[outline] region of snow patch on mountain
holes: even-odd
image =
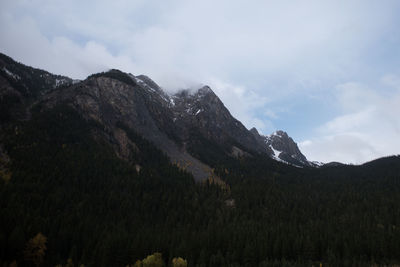
[[[173,96],[170,97],[170,102],[171,106],[175,106],[175,101]]]
[[[70,81],[68,79],[64,78],[58,79],[60,78],[56,78],[55,81],[54,88],[57,88],[64,85],[70,84]]]
[[[279,155],[283,152],[278,150],[277,150],[270,144],[269,146],[272,150],[274,154],[274,157],[278,157],[279,159]]]
[[[13,73],[10,71],[5,67],[3,67],[3,69],[6,73],[8,75],[12,77],[13,79],[18,80],[20,79],[20,75],[19,77],[18,75]]]
[[[323,167],[321,166],[325,165],[325,163],[317,161],[312,161],[313,164],[317,167]]]
[[[155,89],[151,87],[141,79],[135,76],[134,77],[136,82],[141,86],[147,89],[152,92],[156,92],[156,90]]]

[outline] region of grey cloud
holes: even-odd
[[[267,133],[274,129],[273,120],[285,120],[285,116],[275,116],[280,103],[287,99],[302,101],[310,95],[315,95],[315,105],[319,99],[332,97],[329,93],[336,84],[357,80],[365,83],[371,77],[387,73],[396,73],[396,60],[390,65],[381,60],[376,46],[398,42],[398,12],[400,3],[394,0],[376,1],[315,0],[297,1],[187,1],[175,0],[171,1],[119,0],[114,1],[8,0],[0,2],[0,51],[6,53],[24,63],[76,78],[83,78],[89,74],[111,68],[117,68],[135,74],[147,74],[167,90],[173,92],[180,88],[194,87],[200,84],[208,84],[214,89],[234,115],[244,122],[247,127],[256,126]],[[338,108],[343,114],[336,114],[336,117],[357,113],[361,109],[355,107],[357,102],[337,102]],[[382,79],[398,88],[398,81],[390,76]],[[379,108],[381,99],[371,95],[372,100],[365,99],[369,104],[376,100]],[[315,136],[323,138],[327,133],[316,132]],[[353,111],[347,110],[342,105],[353,105]],[[398,49],[394,46],[384,48]],[[390,120],[397,120],[389,116]]]

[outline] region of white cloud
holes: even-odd
[[[315,160],[325,162],[331,162],[336,161],[347,163],[359,164],[371,159],[371,155],[376,155],[376,151],[372,145],[362,136],[358,136],[357,134],[337,134],[339,135],[326,136],[312,141],[308,140],[299,144],[300,147],[303,153],[307,155],[309,160]]]
[[[26,64],[41,68],[55,73],[81,79],[85,78],[91,74],[113,68],[119,68],[126,71],[137,68],[130,58],[125,56],[114,56],[102,45],[94,41],[87,42],[82,46],[71,40],[62,36],[56,37],[50,40],[41,33],[35,21],[31,18],[27,18],[17,21],[12,17],[3,17],[0,22],[8,27],[0,27],[0,34],[2,38],[0,49],[12,57]]]
[[[277,119],[279,118],[276,112],[270,109],[266,109],[264,112],[265,116],[271,119]]]
[[[261,120],[257,118],[257,113],[264,109],[269,102],[268,98],[257,94],[256,92],[250,90],[243,86],[237,86],[221,81],[217,79],[209,79],[208,83],[213,89],[216,94],[220,97],[222,101],[228,108],[232,115],[240,121],[249,129],[255,127],[262,133],[268,133],[275,129],[271,121],[267,120]]]
[[[368,51],[370,43],[379,36],[392,17],[387,15],[394,3],[390,1],[385,5],[362,1],[324,1],[310,0],[298,2],[288,1],[220,1],[170,1],[166,2],[137,0],[133,1],[122,0],[112,1],[76,1],[42,0],[38,2],[3,0],[2,5],[4,14],[13,14],[17,20],[30,17],[36,24],[45,38],[52,40],[56,37],[64,37],[70,40],[79,39],[80,47],[91,41],[103,46],[113,55],[123,55],[133,61],[137,69],[150,75],[166,87],[176,86],[176,81],[181,79],[185,85],[188,79],[203,82],[203,77],[218,77],[231,83],[239,81],[238,73],[271,79],[290,80],[294,90],[299,90],[298,86],[308,81],[344,76],[352,73],[359,67],[357,58],[364,52]],[[253,90],[282,95],[292,93],[289,89],[276,91],[271,88],[255,85]],[[26,40],[22,35],[12,41]],[[9,24],[3,23],[0,27],[7,28]],[[41,49],[32,45],[30,49]],[[23,28],[16,29],[19,33]],[[17,54],[17,48],[12,50]]]
[[[395,89],[400,90],[400,76],[395,74],[388,74],[384,76],[383,76],[382,80],[381,78],[382,83],[386,85]]]
[[[200,87],[200,83],[195,82],[195,77],[189,77],[178,70],[177,66],[171,65],[181,50],[179,39],[179,33],[168,32],[157,28],[151,28],[135,37],[141,43],[134,46],[143,47],[141,50],[142,54],[134,54],[135,64],[128,53],[116,56],[112,55],[104,45],[94,41],[88,41],[83,46],[65,37],[56,37],[49,39],[41,32],[36,22],[31,18],[27,18],[17,21],[12,17],[6,17],[1,21],[9,27],[0,27],[0,35],[4,37],[1,43],[1,49],[14,58],[26,64],[41,68],[57,74],[61,74],[76,78],[83,79],[91,74],[113,68],[117,68],[127,72],[142,73],[155,73],[152,77],[156,82],[160,81],[164,88],[171,93],[183,88]],[[242,86],[236,86],[220,80],[203,76],[202,80],[213,88],[234,116],[244,123],[246,127],[257,127],[261,132],[273,129],[272,123],[261,120],[256,117],[256,110],[264,107],[269,100]],[[35,47],[35,52],[30,51],[27,46]],[[19,42],[23,38],[24,42]],[[166,44],[165,40],[170,40]]]
[[[304,154],[311,160],[317,160],[325,162],[336,161],[359,164],[383,156],[398,154],[400,150],[400,116],[400,91],[392,91],[389,93],[384,90],[384,84],[380,84],[381,90],[373,90],[359,83],[348,83],[337,86],[337,99],[339,104],[342,108],[343,115],[338,116],[317,128],[315,138],[299,143]],[[398,77],[392,76],[392,80],[397,80]]]

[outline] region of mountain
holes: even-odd
[[[302,154],[297,145],[292,138],[288,136],[286,132],[279,130],[270,135],[260,135],[256,129],[252,128],[250,131],[260,140],[272,151],[269,155],[274,159],[281,162],[298,167],[302,167],[306,166],[311,167],[320,167],[316,163],[308,161],[306,157]]]
[[[332,163],[320,168],[313,168],[302,155],[294,141],[285,133],[280,131],[264,136],[255,129],[248,130],[232,116],[214,92],[207,85],[195,90],[183,90],[173,95],[166,94],[151,78],[141,75],[137,76],[116,70],[95,74],[80,82],[25,66],[2,55],[0,73],[0,266],[147,266],[156,258],[161,266],[176,266],[177,259],[189,266],[397,266],[400,262],[399,250],[400,230],[400,156],[379,159],[359,166]]]
[[[129,161],[136,146],[128,136],[126,128],[132,130],[152,143],[168,155],[171,161],[192,173],[197,180],[204,180],[212,175],[212,168],[218,163],[230,157],[252,157],[262,154],[282,162],[296,166],[313,166],[301,153],[292,139],[279,130],[282,135],[261,136],[245,128],[242,123],[234,118],[215,93],[207,86],[194,90],[183,90],[173,95],[166,94],[150,77],[142,75],[136,76],[116,70],[95,74],[82,81],[74,81],[67,77],[52,74],[17,63],[3,54],[0,58],[1,80],[2,121],[17,119],[28,119],[33,105],[40,113],[62,104],[67,104],[88,120],[93,120],[102,125],[103,131],[97,131],[95,135],[104,139],[112,146],[119,157]]]
[[[47,93],[58,88],[71,85],[75,82],[70,78],[59,75],[54,75],[46,71],[29,67],[15,61],[11,58],[5,55],[0,53],[0,123],[18,119],[26,118],[29,114],[25,112],[29,112],[28,106]]]

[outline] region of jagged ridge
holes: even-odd
[[[75,109],[87,119],[91,119],[103,125],[105,131],[95,133],[96,138],[102,138],[112,145],[117,155],[126,160],[130,160],[130,156],[136,145],[129,138],[125,130],[120,127],[121,123],[152,142],[169,156],[171,161],[191,172],[197,180],[205,179],[212,174],[211,166],[222,157],[249,157],[265,154],[276,160],[282,161],[297,166],[312,166],[302,154],[292,139],[282,132],[278,135],[262,136],[254,129],[248,131],[241,122],[235,119],[210,87],[204,86],[195,91],[183,90],[173,95],[166,94],[150,77],[142,75],[136,76],[113,69],[109,71],[92,75],[83,81],[74,81],[67,77],[56,75],[19,64],[3,54],[0,58],[0,95],[2,103],[8,103],[1,107],[8,116],[2,123],[15,119],[29,119],[29,111],[32,106],[40,107],[41,111],[66,103]],[[9,101],[11,96],[15,97],[15,101]],[[278,156],[276,151],[282,151]]]

